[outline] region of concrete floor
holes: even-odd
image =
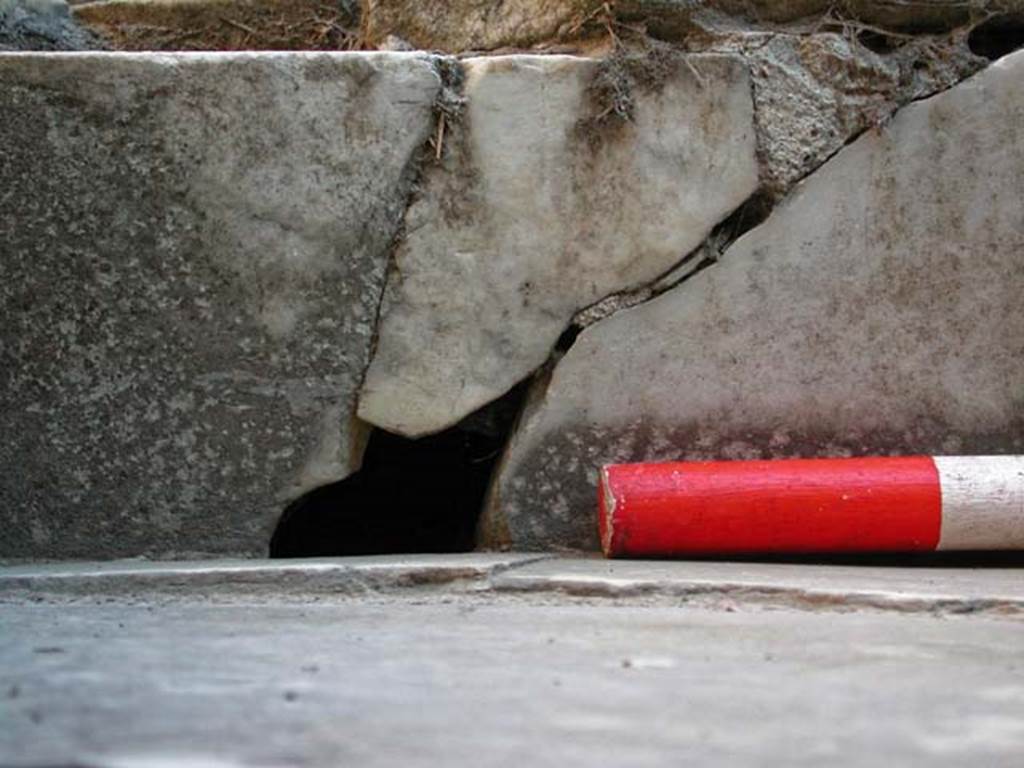
[[[574,765],[943,765],[1020,766],[1024,761],[1024,571],[1015,568],[951,569],[733,563],[634,563],[473,555],[280,563],[117,564],[0,568],[0,764],[5,766]]]

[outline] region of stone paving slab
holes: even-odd
[[[258,560],[226,559],[164,562],[138,560],[20,565],[0,568],[0,600],[37,594],[65,594],[69,595],[180,592],[187,595],[209,595],[212,591],[234,595],[299,591],[304,594],[367,592],[414,586],[441,585],[482,579],[502,569],[543,559],[543,554],[474,553],[461,555],[378,556],[284,560]]]
[[[909,558],[913,566],[867,564],[814,562],[803,563],[698,561],[608,561],[598,557],[562,557],[532,553],[474,553],[281,560],[219,560],[164,562],[129,560],[105,562],[40,564],[0,567],[0,602],[50,596],[108,596],[170,594],[199,598],[214,595],[241,598],[257,595],[344,595],[391,594],[407,589],[474,591],[498,595],[511,593],[558,601],[561,597],[632,598],[666,602],[695,601],[714,606],[752,605],[828,611],[871,610],[957,614],[980,613],[1011,617],[1024,614],[1024,558],[1005,553],[989,567],[981,558]]]
[[[530,592],[559,591],[573,595],[616,597],[651,596],[727,597],[738,601],[783,603],[800,608],[869,608],[886,610],[971,612],[982,611],[1011,614],[1024,612],[1024,569],[1017,567],[906,567],[869,565],[683,561],[612,561],[593,559],[553,559],[532,563],[498,575],[491,581],[494,589]]]
[[[201,599],[132,601],[120,598],[0,606],[0,764],[7,766],[86,765],[99,768],[167,766],[556,766],[709,764],[737,766],[1020,765],[1024,755],[1024,624],[985,616],[955,617],[868,612],[833,613],[742,606],[732,611],[691,604],[653,606],[636,599],[586,599],[563,595],[409,591],[390,596],[287,599],[252,593],[241,603],[217,603]]]

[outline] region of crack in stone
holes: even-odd
[[[836,612],[869,611],[910,615],[925,614],[936,616],[986,616],[1017,619],[1024,616],[1024,601],[1012,598],[952,597],[889,593],[867,590],[831,590],[781,586],[736,584],[725,581],[716,584],[676,582],[632,581],[617,583],[612,580],[561,578],[557,577],[539,578],[494,579],[492,574],[489,587],[495,592],[528,595],[551,593],[570,597],[608,600],[645,599],[660,602],[684,603],[714,610],[732,610],[736,607],[759,607],[782,608],[813,612]]]
[[[388,247],[385,271],[375,310],[369,352],[357,386],[353,414],[357,413],[367,375],[377,352],[384,309],[391,283],[400,273],[397,262],[397,253],[407,233],[406,221],[409,210],[422,193],[426,168],[433,162],[439,162],[443,149],[443,140],[439,139],[437,134],[432,131],[424,139],[419,149],[413,153],[403,175],[403,181],[408,184],[408,193],[394,234]],[[440,81],[440,88],[433,107],[436,125],[454,124],[460,117],[465,103],[463,66],[457,58],[448,56],[431,56],[430,61]]]
[[[902,101],[879,123],[851,133],[842,144],[822,159],[819,163],[792,182],[781,197],[774,201],[771,194],[762,186],[728,216],[716,225],[705,240],[658,277],[641,287],[610,294],[578,311],[569,325],[578,332],[623,310],[642,305],[677,287],[719,261],[738,239],[764,222],[776,207],[783,202],[796,187],[828,163],[843,150],[871,130],[884,131],[886,125],[897,112],[912,104],[931,98],[955,87],[984,70],[986,66],[959,78],[947,86]],[[759,146],[763,129],[758,122],[759,112],[755,102],[755,126],[759,136]],[[567,351],[568,347],[552,352],[560,358]],[[762,167],[767,161],[760,159]]]

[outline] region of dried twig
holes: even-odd
[[[598,16],[607,12],[607,3],[604,3],[589,14],[585,16],[581,16],[568,30],[568,35],[572,36],[576,34],[586,25],[598,17]]]
[[[683,56],[682,60],[698,82],[702,89],[706,89],[707,85],[707,81],[701,74],[691,60],[689,56]]]
[[[258,32],[251,27],[240,22],[235,21],[227,17],[223,16],[219,17],[221,21],[229,25],[248,33],[249,35],[258,36]]]
[[[435,140],[435,159],[440,162],[443,152],[446,118],[443,112],[439,113],[437,136]]]

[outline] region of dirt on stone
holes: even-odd
[[[614,138],[626,124],[634,119],[636,92],[655,93],[686,64],[683,53],[672,46],[647,38],[637,47],[616,46],[612,53],[600,60],[587,87],[588,110],[586,115],[577,122],[575,128],[576,138],[596,150],[606,141]]]
[[[113,49],[126,51],[199,50],[350,50],[362,48],[358,32],[358,7],[345,0],[246,0],[177,0],[169,2],[94,2],[79,6],[74,11],[78,19],[106,40]]]

